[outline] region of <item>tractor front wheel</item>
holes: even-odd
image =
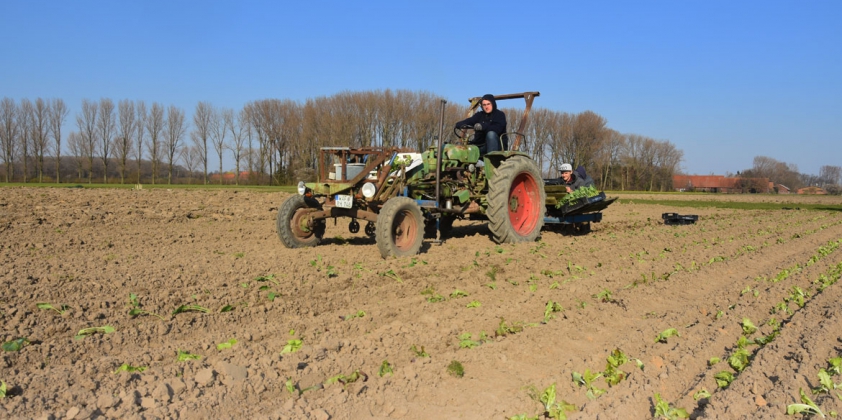
[[[416,201],[407,197],[396,197],[386,201],[378,215],[375,232],[377,246],[383,258],[393,256],[397,257],[410,256],[418,254],[422,244],[424,232],[424,222],[420,208]]]
[[[489,220],[489,226],[494,240],[499,243],[531,242],[537,239],[544,223],[544,219],[546,195],[540,170],[533,161],[525,157],[515,156],[503,162],[496,168],[494,176],[489,182],[487,215]]]
[[[319,244],[325,232],[325,222],[323,219],[319,220],[312,220],[308,217],[309,213],[319,211],[317,207],[318,203],[311,199],[307,199],[303,196],[299,195],[292,195],[279,208],[276,222],[277,232],[282,243],[289,248],[295,248],[312,247]]]

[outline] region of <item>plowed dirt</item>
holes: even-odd
[[[347,221],[329,222],[324,242],[315,248],[286,249],[275,234],[275,215],[286,194],[243,191],[2,188],[0,192],[0,315],[3,342],[27,338],[20,351],[2,351],[0,378],[8,388],[0,404],[0,418],[163,418],[424,419],[435,418],[500,419],[518,415],[543,416],[540,392],[555,383],[557,398],[575,405],[568,418],[629,419],[655,416],[655,394],[696,418],[786,418],[787,404],[800,403],[800,388],[826,413],[842,410],[838,390],[813,394],[829,358],[842,355],[842,285],[836,283],[842,269],[842,212],[741,210],[614,203],[589,235],[573,236],[546,228],[539,242],[513,245],[493,243],[484,222],[457,221],[452,236],[442,244],[426,243],[417,258],[382,259],[372,239],[348,232]],[[695,225],[665,226],[660,217],[667,211],[701,216]],[[609,387],[606,360],[618,348],[628,359]],[[604,372],[587,387],[573,382],[573,375]],[[111,326],[116,331],[73,338],[84,328]],[[728,387],[719,387],[714,376],[725,370],[735,377]],[[448,373],[452,360],[464,366],[463,378]],[[741,353],[747,363],[735,369],[727,359]],[[657,334],[672,328],[679,334],[656,343]],[[178,361],[179,350],[200,358]],[[190,310],[173,314],[180,305],[196,305]],[[759,329],[743,331],[746,318]],[[217,346],[236,339],[230,349]],[[380,374],[386,362],[393,372]]]

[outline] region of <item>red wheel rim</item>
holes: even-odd
[[[419,233],[419,227],[417,222],[410,211],[402,211],[396,214],[393,226],[394,241],[396,248],[403,251],[410,249],[413,245]]]
[[[529,173],[520,173],[514,180],[510,189],[508,203],[508,211],[509,219],[514,230],[521,236],[527,236],[533,231],[539,219],[542,215],[540,209],[539,196],[537,182]]]
[[[300,239],[306,239],[312,236],[313,232],[309,225],[308,214],[314,211],[313,209],[303,208],[296,209],[296,211],[290,221],[290,225],[293,235]]]

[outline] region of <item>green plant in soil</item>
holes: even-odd
[[[225,342],[217,344],[217,349],[220,350],[228,349],[232,348],[233,345],[237,343],[236,339],[233,338]]]
[[[30,343],[26,337],[23,337],[15,339],[3,343],[0,347],[3,350],[7,352],[13,352],[18,351]]]
[[[818,415],[825,419],[825,415],[816,404],[816,403],[809,398],[800,387],[799,392],[801,399],[801,403],[787,405],[787,414],[790,415],[798,414],[813,415]]]
[[[349,375],[340,374],[330,378],[323,385],[329,385],[338,382],[345,385],[355,382],[362,378],[365,382],[368,378],[366,374],[357,369]]]
[[[162,320],[165,320],[161,315],[143,310],[141,309],[138,297],[134,292],[129,295],[129,306],[130,308],[128,313],[130,316],[147,315],[151,315],[156,317]]]
[[[573,382],[581,387],[584,387],[588,390],[586,395],[589,399],[593,400],[599,396],[606,392],[607,390],[596,387],[593,382],[603,376],[602,372],[592,372],[588,369],[585,369],[584,373],[572,372],[572,378]]]
[[[291,339],[287,341],[287,344],[282,348],[281,354],[293,353],[299,350],[302,346],[303,342],[299,339]]]
[[[448,374],[461,379],[464,375],[464,369],[463,365],[459,362],[455,360],[451,361],[446,370]]]
[[[58,308],[49,303],[37,303],[36,305],[39,309],[46,310],[52,310],[56,312],[60,315],[64,315],[69,309],[69,306],[64,304],[60,304]]]
[[[655,343],[666,343],[668,338],[673,336],[680,337],[680,335],[677,330],[678,329],[673,328],[669,328],[669,329],[663,331],[657,335],[655,339]]]
[[[74,338],[78,340],[82,339],[87,336],[98,333],[105,334],[109,334],[114,332],[117,330],[113,327],[108,325],[100,327],[92,327],[83,329],[78,332]]]
[[[123,364],[112,373],[116,374],[120,372],[129,372],[127,373],[141,372],[145,371],[148,367],[144,366],[135,366],[128,364]]]
[[[194,360],[201,360],[201,355],[189,353],[189,352],[181,350],[177,350],[177,361],[181,362],[185,361]]]
[[[685,409],[672,407],[670,403],[661,399],[660,393],[655,393],[654,397],[655,401],[655,405],[654,409],[656,418],[662,418],[672,420],[683,418],[689,418],[689,415]]]
[[[197,312],[208,313],[211,311],[207,308],[203,307],[199,305],[191,304],[185,304],[187,305],[182,305],[176,308],[172,313],[172,315],[188,312]]]
[[[721,371],[713,376],[719,388],[727,388],[730,384],[733,381],[734,377],[732,373],[728,371]]]
[[[391,364],[387,361],[389,360],[383,360],[383,361],[378,371],[379,376],[382,377],[388,374],[392,375],[394,373]]]
[[[430,357],[428,353],[425,350],[424,345],[423,347],[422,345],[420,350],[418,350],[417,346],[413,344],[410,349],[417,357]]]

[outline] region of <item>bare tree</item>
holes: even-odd
[[[194,129],[191,133],[191,138],[201,154],[204,171],[203,183],[208,184],[208,140],[211,136],[213,115],[215,112],[211,104],[204,102],[199,102],[196,107],[195,111],[193,115]]]
[[[68,136],[68,145],[70,153],[73,157],[79,180],[83,179],[85,158],[89,153],[86,149],[88,145],[81,135],[77,132],[73,131]]]
[[[31,125],[32,135],[32,150],[34,154],[35,162],[35,168],[39,183],[43,182],[44,160],[45,154],[48,148],[49,138],[49,105],[46,101],[39,97],[34,102]]]
[[[139,100],[136,105],[135,135],[135,152],[137,176],[137,183],[141,184],[141,173],[144,145],[144,141],[146,129],[147,111],[145,101]]]
[[[5,96],[0,103],[0,150],[5,168],[5,182],[8,183],[12,181],[14,176],[14,162],[17,150],[17,141],[19,129],[17,118],[18,111],[14,100]]]
[[[164,133],[164,149],[167,154],[168,172],[168,184],[172,184],[173,170],[177,154],[181,147],[181,142],[186,130],[184,112],[175,106],[171,105],[168,109]]]
[[[198,168],[202,165],[202,155],[201,148],[194,144],[195,145],[185,146],[181,147],[179,153],[179,159],[185,166],[188,172],[188,176],[192,184],[193,175]]]
[[[29,99],[22,99],[20,105],[18,116],[18,124],[20,128],[19,132],[20,136],[19,142],[21,153],[23,176],[23,181],[24,183],[28,182],[29,174],[28,164],[29,160],[29,156],[32,150],[32,124],[34,111],[32,103]]]
[[[121,184],[125,183],[125,180],[128,160],[133,148],[136,120],[136,112],[134,102],[127,99],[119,100],[118,107],[118,130],[119,134],[115,140],[114,149],[118,162],[118,168]]]
[[[88,161],[88,184],[92,183],[94,150],[96,149],[97,137],[97,116],[99,108],[97,103],[83,98],[82,105],[82,113],[76,115],[76,120],[81,140],[85,144],[82,150],[87,153]]]
[[[223,184],[223,156],[225,148],[225,138],[227,134],[229,120],[222,115],[227,111],[230,111],[233,115],[233,111],[229,110],[223,110],[221,113],[215,110],[211,114],[211,140],[219,159],[219,168],[220,184]]]
[[[99,152],[104,165],[103,182],[107,184],[108,166],[108,160],[111,154],[113,146],[113,140],[116,124],[114,110],[115,106],[112,100],[108,98],[102,98],[100,101],[100,109],[99,118],[97,121],[97,129],[100,142]]]
[[[231,134],[231,141],[229,148],[233,154],[235,165],[235,182],[238,186],[241,169],[241,165],[245,151],[245,140],[246,136],[245,132],[248,128],[247,122],[248,120],[247,111],[244,109],[240,111],[238,118],[236,118],[232,109],[227,109],[222,112],[222,116]]]
[[[55,179],[57,183],[61,183],[61,147],[62,139],[61,130],[69,112],[64,100],[59,98],[50,100],[49,124],[54,146],[54,154],[56,162],[56,177]]]
[[[156,179],[159,173],[163,149],[165,124],[164,115],[164,107],[155,101],[151,107],[150,112],[146,121],[146,129],[148,136],[148,147],[152,170],[152,184],[156,184]]]
[[[842,167],[836,166],[825,165],[820,168],[819,174],[822,184],[833,184],[835,185],[842,184]]]

